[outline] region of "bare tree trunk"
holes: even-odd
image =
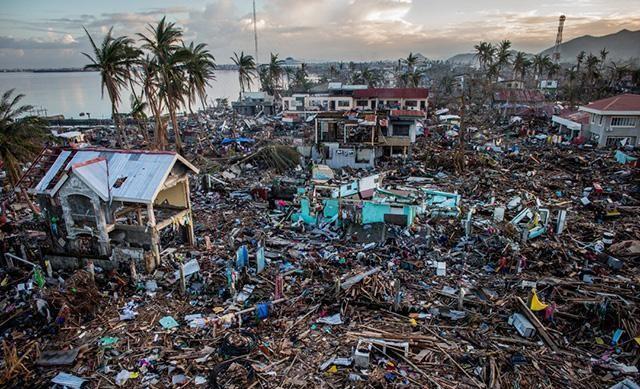
[[[112,99],[112,117],[117,134],[117,142],[116,146],[119,147],[125,147],[125,137],[124,130],[119,119],[117,110],[115,102]]]
[[[182,154],[183,152],[182,142],[181,140],[180,131],[177,120],[175,109],[173,102],[169,99],[167,99],[167,103],[169,108],[169,113],[173,128],[174,132],[176,148],[177,153]]]

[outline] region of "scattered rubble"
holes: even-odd
[[[190,182],[194,245],[173,226],[162,230],[158,265],[148,269],[131,266],[105,267],[83,255],[74,267],[50,266],[52,224],[19,200],[3,208],[2,242],[5,264],[1,271],[0,324],[3,360],[0,366],[0,385],[10,387],[194,387],[235,388],[319,387],[562,388],[637,387],[640,356],[639,296],[640,202],[636,152],[626,151],[623,159],[616,152],[540,142],[535,136],[482,129],[482,137],[471,136],[460,167],[447,127],[432,129],[406,155],[381,157],[374,170],[336,169],[299,159],[294,147],[314,125],[306,122],[291,127],[263,115],[258,119],[240,120],[227,111],[216,111],[194,120],[185,157],[200,169]],[[136,243],[129,238],[111,243],[123,250]],[[134,262],[128,251],[120,251],[126,260]]]

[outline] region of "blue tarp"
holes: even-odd
[[[617,150],[615,154],[615,158],[618,163],[624,164],[632,162],[637,160],[637,158],[633,157],[630,156],[619,150]]]
[[[254,143],[256,139],[241,137],[237,138],[225,138],[221,141],[221,145],[224,145],[232,143]]]

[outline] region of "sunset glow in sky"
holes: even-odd
[[[640,0],[483,0],[257,0],[260,55],[263,62],[270,51],[308,61],[328,60],[357,61],[405,57],[409,51],[419,52],[430,58],[444,59],[454,54],[472,51],[473,45],[481,40],[498,41],[510,38],[515,49],[538,53],[554,44],[559,14],[566,14],[565,40],[587,34],[598,36],[616,32],[622,29],[640,30]],[[194,1],[162,0],[59,1],[51,0],[33,0],[25,1],[5,0],[0,18],[0,68],[81,66],[87,61],[79,54],[89,49],[82,25],[99,39],[112,25],[116,35],[132,35],[143,30],[146,24],[156,22],[164,15],[184,28],[186,41],[194,40],[208,44],[218,63],[228,63],[233,51],[253,52],[253,28],[251,16],[252,0],[198,0]]]

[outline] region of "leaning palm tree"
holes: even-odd
[[[112,118],[117,129],[119,146],[123,146],[127,143],[124,134],[124,129],[118,115],[118,108],[121,98],[121,90],[126,86],[131,74],[130,71],[131,67],[136,61],[140,53],[139,51],[133,48],[133,40],[123,36],[114,38],[112,35],[112,27],[108,32],[99,47],[85,27],[85,31],[88,37],[93,50],[93,55],[86,53],[81,53],[92,62],[84,67],[85,70],[90,70],[99,71],[101,76],[101,88],[103,97],[106,88],[111,104]]]
[[[240,93],[239,98],[241,98],[241,94],[245,91],[245,87],[250,90],[251,85],[256,74],[256,64],[254,58],[250,55],[245,55],[243,51],[239,55],[234,51],[234,57],[231,57],[231,59],[238,68],[238,76],[240,87]]]
[[[47,137],[45,129],[45,122],[36,116],[25,116],[34,108],[29,105],[19,105],[24,96],[23,94],[13,95],[15,89],[10,89],[2,94],[0,101],[0,157],[2,161],[10,183],[14,185],[19,181],[21,173],[21,165],[33,159],[42,148]]]
[[[155,26],[151,24],[147,25],[147,34],[138,34],[143,43],[142,48],[148,50],[154,58],[155,66],[158,76],[160,98],[164,100],[170,117],[175,137],[176,148],[178,153],[182,153],[182,145],[179,126],[178,127],[176,112],[179,106],[184,103],[185,87],[185,80],[183,64],[188,57],[188,53],[182,46],[182,30],[173,23],[168,21],[163,17]]]
[[[206,87],[210,85],[210,80],[215,79],[214,71],[216,66],[214,58],[206,48],[206,44],[203,43],[195,45],[192,41],[189,46],[184,47],[188,56],[185,62],[185,68],[187,75],[187,90],[188,94],[187,99],[189,111],[192,113],[191,106],[192,102],[195,103],[198,97],[202,104],[204,110],[206,110],[205,97],[206,99]]]

